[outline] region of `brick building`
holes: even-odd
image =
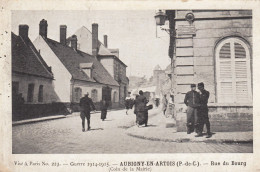
[[[90,32],[84,25],[73,34],[77,36],[78,40],[78,49],[82,51],[92,55],[96,57],[109,73],[118,83],[120,86],[118,96],[115,92],[113,96],[115,97],[119,96],[119,102],[123,105],[126,95],[127,97],[129,81],[126,75],[126,65],[119,57],[119,49],[109,49],[108,46],[108,39],[107,35],[104,35],[104,44],[100,41],[98,39],[98,24],[94,23],[93,25],[92,23],[92,32]],[[70,39],[73,37],[69,37],[67,40],[67,44],[70,45]]]
[[[186,107],[183,102],[185,93],[189,91],[191,83],[195,83],[204,82],[206,90],[210,91],[209,106],[209,113],[212,131],[247,131],[253,129],[253,103],[252,99],[253,87],[252,64],[252,11],[248,10],[175,10],[172,25],[176,31],[176,40],[174,48],[176,53],[173,58],[174,70],[174,75],[173,79],[177,119],[177,127],[178,131],[186,131]]]

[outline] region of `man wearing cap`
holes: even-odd
[[[204,88],[204,83],[202,82],[200,83],[198,83],[198,87],[200,96],[200,107],[198,109],[200,128],[198,134],[195,136],[198,137],[203,136],[202,131],[203,133],[204,124],[206,124],[207,131],[207,135],[206,138],[210,138],[211,136],[210,128],[210,124],[208,114],[208,107],[207,105],[210,93],[206,90]]]
[[[196,128],[196,132],[197,132],[199,128],[198,124],[197,109],[199,106],[200,100],[200,96],[198,92],[194,90],[196,90],[196,86],[195,84],[191,84],[191,91],[187,92],[185,96],[184,103],[186,104],[187,108],[187,134],[194,132],[194,127]]]
[[[89,93],[85,94],[85,96],[80,99],[80,103],[79,103],[81,110],[80,116],[82,120],[82,130],[84,133],[85,129],[85,118],[87,118],[87,122],[88,128],[87,130],[90,130],[90,114],[91,108],[95,111],[96,109],[91,98],[88,97]]]

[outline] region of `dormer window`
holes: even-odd
[[[80,68],[85,74],[91,78],[92,78],[93,63],[80,63]]]

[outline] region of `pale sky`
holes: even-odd
[[[12,11],[12,31],[16,34],[18,34],[18,28],[19,24],[25,24],[29,25],[29,37],[33,42],[39,33],[39,22],[43,19],[47,20],[48,24],[48,38],[59,41],[59,25],[67,25],[67,37],[71,36],[78,29],[83,26],[85,26],[91,31],[91,27],[92,23],[98,23],[99,27],[99,40],[103,43],[103,35],[108,35],[108,48],[119,48],[119,57],[127,66],[127,75],[140,76],[146,75],[148,79],[152,74],[153,69],[158,63],[163,70],[166,66],[170,64],[170,59],[168,56],[169,36],[165,31],[161,31],[159,27],[157,27],[157,38],[156,35],[156,26],[154,17],[155,13],[155,10],[151,11],[114,11],[109,11]]]

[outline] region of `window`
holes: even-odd
[[[19,82],[17,82],[13,81],[12,84],[12,92],[13,96],[18,95],[19,91]]]
[[[113,102],[118,102],[118,93],[115,91],[113,95]]]
[[[75,102],[79,102],[81,97],[82,97],[82,89],[78,87],[77,87],[73,90],[75,90],[74,100]]]
[[[252,101],[251,82],[250,56],[249,50],[247,45],[241,40],[236,38],[228,38],[218,44],[216,50],[216,62],[217,84],[217,97],[219,103],[237,103],[250,102]]]
[[[93,89],[91,92],[91,98],[93,102],[97,102],[98,100],[98,94],[97,96],[98,93],[96,89]]]
[[[43,85],[40,85],[39,88],[38,98],[38,102],[43,102]]]
[[[33,98],[34,88],[34,83],[33,85],[32,83],[28,85],[27,99],[27,102],[33,102]]]

